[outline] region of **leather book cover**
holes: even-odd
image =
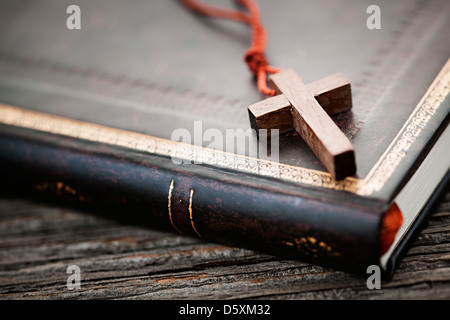
[[[381,264],[387,273],[392,273],[409,239],[446,185],[450,160],[444,150],[448,137],[450,73],[448,31],[450,27],[450,4],[444,0],[395,2],[379,0],[380,28],[368,27],[370,1],[282,1],[258,0],[262,22],[268,34],[266,55],[271,65],[298,72],[306,84],[339,72],[350,79],[353,109],[332,116],[333,120],[354,145],[357,173],[342,180],[334,180],[295,130],[279,136],[277,159],[252,153],[262,149],[251,129],[247,107],[265,98],[259,91],[242,57],[250,44],[251,30],[247,24],[197,15],[179,1],[109,0],[41,1],[5,0],[0,3],[0,170],[3,188],[16,188],[55,198],[64,203],[98,211],[105,215],[122,219],[145,219],[149,227],[162,228],[216,242],[246,247],[363,273],[370,264]],[[405,228],[383,263],[382,233],[387,214],[400,197],[407,198],[403,191],[423,195],[422,205],[414,216],[406,219]],[[80,7],[80,29],[68,28],[71,4]],[[212,5],[242,10],[233,2],[215,0]],[[428,176],[434,177],[423,192],[419,187]],[[245,136],[243,142],[235,142],[235,133]]]

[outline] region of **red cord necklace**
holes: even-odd
[[[266,32],[260,21],[259,9],[255,3],[251,0],[236,0],[247,8],[248,13],[237,11],[228,10],[204,4],[194,0],[181,0],[187,7],[198,13],[209,16],[234,20],[246,23],[251,26],[253,34],[250,48],[247,51],[245,55],[245,61],[251,71],[257,77],[257,86],[260,92],[269,96],[274,96],[277,92],[273,89],[268,88],[267,83],[267,75],[281,71],[281,70],[268,65],[264,52],[267,40]]]
[[[261,23],[258,7],[253,0],[236,0],[247,8],[247,12],[227,10],[204,4],[196,0],[181,0],[187,7],[201,14],[214,17],[230,19],[246,23],[252,27],[252,38],[251,45],[245,55],[245,61],[252,73],[256,75],[258,89],[262,93],[272,97],[254,104],[248,108],[251,125],[258,135],[261,130],[267,130],[267,136],[288,131],[295,129],[319,159],[334,179],[339,180],[356,173],[356,164],[353,146],[344,133],[340,130],[329,116],[344,111],[349,110],[352,106],[352,97],[350,83],[343,75],[339,74],[322,79],[311,85],[305,85],[300,76],[291,70],[281,70],[268,65],[264,52],[267,40],[266,32]],[[267,87],[267,75],[271,73],[270,79],[276,90]]]

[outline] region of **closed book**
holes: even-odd
[[[243,59],[252,32],[246,24],[200,16],[175,1],[105,1],[76,1],[80,15],[79,28],[71,28],[74,11],[67,10],[71,3],[47,1],[3,1],[0,5],[0,146],[2,189],[15,189],[126,221],[133,221],[214,242],[243,247],[356,272],[365,272],[369,265],[379,265],[386,275],[392,275],[413,236],[447,186],[449,173],[450,49],[448,38],[450,7],[446,1],[413,1],[400,3],[380,2],[381,28],[370,28],[370,3],[346,1],[284,2],[258,1],[262,21],[268,33],[267,57],[272,65],[298,72],[306,84],[341,72],[351,81],[352,109],[331,116],[334,122],[352,142],[355,152],[357,174],[338,180],[334,179],[295,130],[265,139],[252,130],[247,107],[263,99]],[[400,228],[390,229],[391,220],[399,221],[403,221]]]

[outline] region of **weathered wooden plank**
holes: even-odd
[[[382,281],[381,290],[367,290],[365,277],[351,274],[298,261],[286,260],[248,250],[209,243],[202,240],[120,223],[77,211],[49,206],[18,199],[0,198],[0,299],[216,299],[446,299],[450,298],[450,191],[414,243],[391,281]],[[81,289],[67,290],[67,267],[73,263],[81,268]]]

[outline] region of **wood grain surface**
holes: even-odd
[[[294,129],[293,118],[291,112],[292,106],[288,99],[280,91],[279,94],[255,103],[248,107],[251,126],[255,129],[257,134],[259,129],[267,129],[270,137],[270,129],[278,129],[280,135]],[[348,79],[342,74],[335,74],[308,84],[306,84],[306,88],[315,98],[326,113],[330,116],[352,109],[352,104],[351,85]],[[274,89],[277,90],[276,84],[269,77],[269,82]]]
[[[335,179],[339,180],[356,173],[356,165],[353,145],[347,137],[326,113],[317,101],[314,96],[307,88],[300,77],[293,70],[285,70],[271,76],[271,80],[280,92],[288,99],[292,106],[291,111],[293,118],[294,128]]]
[[[46,205],[15,197],[5,196],[0,197],[0,299],[236,299],[450,299],[450,187],[446,194],[409,250],[391,281],[382,281],[380,290],[367,290],[365,277],[297,261],[282,259],[248,250],[224,246],[192,238],[130,225],[126,225],[90,214],[70,209]],[[81,270],[81,289],[69,290],[65,284],[69,276],[66,272],[69,265],[78,265]]]

